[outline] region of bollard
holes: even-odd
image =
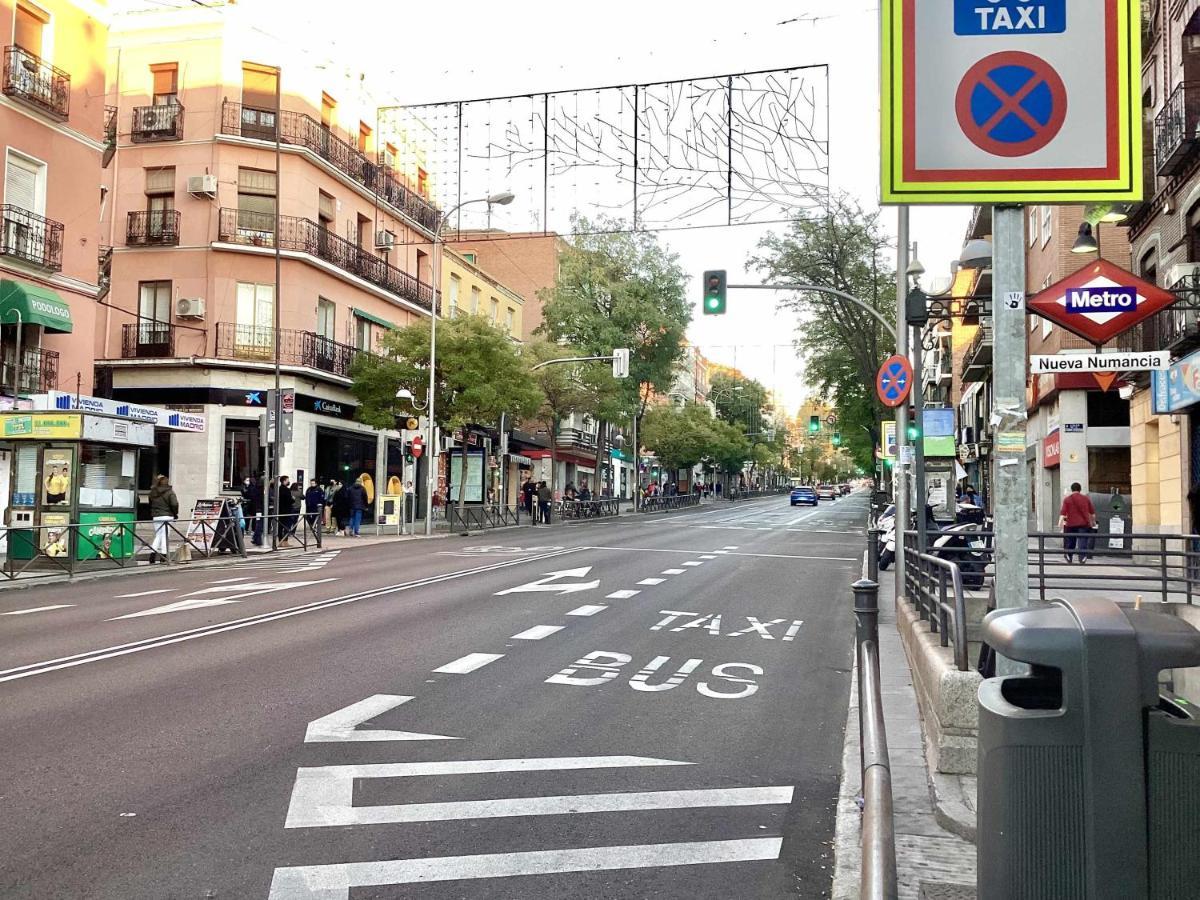
[[[852,588],[854,595],[854,611],[856,618],[856,641],[859,647],[866,641],[878,642],[878,583],[869,579],[864,579],[853,583]]]
[[[867,546],[868,550],[867,561],[867,579],[878,584],[880,540],[883,530],[873,526],[867,532],[868,539]]]

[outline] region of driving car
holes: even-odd
[[[839,491],[842,496],[848,496],[851,492],[851,486],[847,483],[843,483],[839,485]]]
[[[837,489],[832,485],[824,484],[826,485],[820,485],[817,489],[817,495],[820,500],[835,500],[839,495]]]
[[[790,496],[790,505],[795,506],[803,504],[817,506],[818,502],[817,492],[810,486],[797,486],[792,489]]]

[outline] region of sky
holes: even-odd
[[[284,19],[277,16],[284,0],[242,0],[239,5],[261,7],[275,32],[291,29],[297,43],[310,43],[315,34],[332,57],[346,60],[405,104],[413,104],[637,83],[817,64],[829,66],[830,175],[832,190],[847,192],[869,208],[877,207],[879,159],[878,6],[866,0],[757,0],[735,3],[706,0],[610,0],[595,4],[531,1],[504,4],[467,0],[446,4],[344,0],[333,7],[323,0],[288,0]],[[795,313],[777,311],[777,295],[764,291],[731,292],[725,317],[701,316],[699,308],[701,271],[726,268],[730,283],[759,283],[746,262],[768,227],[748,226],[660,232],[661,241],[679,254],[696,310],[689,337],[709,359],[735,366],[777,392],[792,413],[811,392],[791,343],[797,324]],[[950,261],[958,256],[970,214],[967,207],[919,207],[912,209],[911,236],[930,278],[950,273]],[[894,235],[896,210],[885,207],[881,220]]]

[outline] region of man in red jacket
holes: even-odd
[[[1072,563],[1072,553],[1078,556],[1080,564],[1085,563],[1090,555],[1091,543],[1090,535],[1097,523],[1095,508],[1089,498],[1081,493],[1081,485],[1076,482],[1071,485],[1071,492],[1064,500],[1061,507],[1059,523],[1064,532],[1064,553],[1068,563]],[[1081,538],[1075,535],[1088,535]]]

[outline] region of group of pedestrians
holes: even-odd
[[[546,482],[528,479],[522,484],[521,491],[522,501],[525,512],[530,516],[533,525],[542,524],[550,524],[553,499],[553,494]]]
[[[270,519],[277,538],[277,546],[286,547],[295,535],[302,513],[309,529],[315,533],[319,528],[327,534],[341,533],[349,537],[359,537],[364,516],[372,501],[365,474],[346,486],[335,478],[322,483],[316,478],[310,480],[306,491],[299,482],[293,483],[289,476],[281,475],[269,495],[267,517],[262,516],[263,488],[257,476],[246,476],[240,491],[243,519],[250,524],[252,544],[262,546],[270,528],[264,524]]]

